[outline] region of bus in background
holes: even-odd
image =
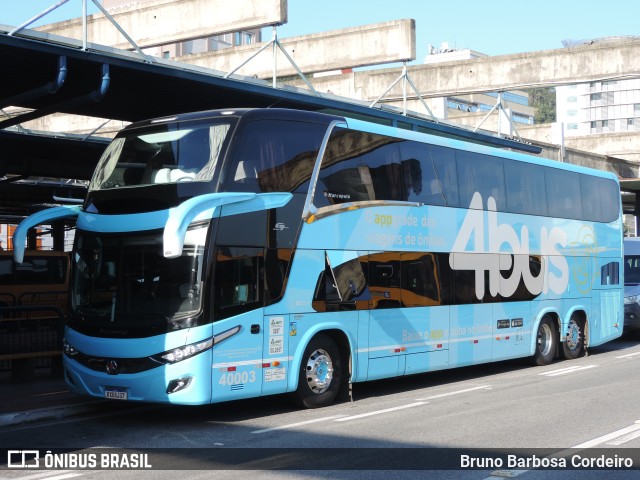
[[[558,356],[573,358],[622,334],[622,225],[619,186],[615,175],[503,150],[327,114],[279,109],[243,109],[194,113],[136,123],[122,129],[104,153],[93,176],[83,207],[53,207],[25,220],[16,232],[13,244],[22,246],[29,227],[61,217],[78,216],[70,284],[71,310],[65,334],[64,363],[66,381],[73,391],[94,397],[180,404],[202,404],[288,392],[301,406],[327,406],[352,383],[521,357],[543,366]]]
[[[626,237],[623,244],[624,248],[624,332],[632,332],[640,339],[640,237]]]
[[[0,306],[4,307],[47,306],[55,307],[63,314],[67,313],[68,302],[70,259],[69,253],[58,251],[30,250],[25,253],[24,260],[20,263],[15,262],[11,251],[0,251]],[[38,315],[37,311],[28,312],[24,311],[19,314],[23,316]],[[52,316],[52,310],[46,314]]]

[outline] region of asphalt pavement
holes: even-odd
[[[7,426],[18,425],[42,420],[59,419],[89,411],[98,402],[104,401],[80,396],[69,391],[65,383],[61,373],[52,373],[50,369],[37,369],[29,380],[17,381],[13,380],[10,372],[0,372],[0,428]]]

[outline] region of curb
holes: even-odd
[[[88,402],[70,406],[45,408],[0,414],[0,427],[13,426],[39,421],[46,420],[60,419],[88,412],[99,402]]]

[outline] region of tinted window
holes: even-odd
[[[292,257],[292,249],[267,249],[265,252],[265,272],[264,276],[265,290],[265,304],[276,302],[283,294],[289,265]]]
[[[432,253],[403,253],[401,257],[402,259],[402,285],[401,298],[404,306],[433,306],[442,304],[441,295],[441,291],[443,290],[437,265],[438,254]]]
[[[184,247],[181,256],[174,258],[165,258],[162,253],[162,237],[157,235],[107,236],[103,237],[84,232],[77,234],[73,256],[72,283],[72,308],[87,322],[96,325],[126,325],[132,327],[149,326],[151,321],[157,325],[166,325],[179,317],[183,318],[199,310],[203,281],[202,272],[204,249],[208,226],[203,224],[191,227],[186,234]]]
[[[543,167],[536,165],[518,162],[505,161],[505,175],[507,198],[507,208],[509,212],[514,213],[537,215],[547,215],[546,193],[546,187]]]
[[[497,211],[513,213],[605,222],[615,221],[619,213],[619,189],[614,181],[524,162],[362,132],[337,128],[332,134],[324,156],[313,203],[318,207],[350,202],[381,200],[408,201],[434,205],[468,208],[476,191],[482,196],[482,209],[487,209],[489,197],[494,198]]]
[[[601,285],[619,285],[619,264],[616,260],[615,262],[611,262],[601,267]],[[625,274],[627,267],[625,263]],[[626,256],[625,259],[626,262]]]
[[[434,171],[443,194],[445,198],[446,206],[460,206],[458,181],[456,169],[455,152],[453,149],[436,146],[429,146],[430,155],[433,162]]]
[[[263,291],[261,278],[263,265],[263,249],[232,247],[220,247],[217,252],[215,277],[214,282],[214,303],[215,319],[218,320],[252,310],[261,306]]]
[[[579,176],[577,173],[564,171],[547,167],[545,171],[548,212],[550,216],[563,218],[578,219],[582,218],[582,207]]]
[[[314,204],[318,207],[350,202],[378,200],[391,200],[402,201],[407,200],[408,195],[405,189],[399,144],[400,140],[370,133],[340,129],[335,129],[330,138],[323,160],[315,193]]]
[[[325,269],[319,276],[312,304],[315,311],[332,311],[362,309],[367,309],[369,305],[370,294],[368,286],[368,265],[365,257],[358,258],[355,252],[345,252],[346,254],[352,253],[354,258],[350,259],[344,258],[344,262],[340,263],[334,258],[333,267],[329,260],[331,252],[326,252]]]
[[[640,256],[624,255],[624,278],[625,284],[640,284]]]
[[[506,206],[504,180],[503,161],[501,158],[493,157],[462,151],[457,151],[456,156],[460,194],[460,202],[462,207],[467,207],[470,205],[473,195],[477,192],[481,194],[483,202],[483,208],[486,209],[488,197],[494,198],[498,211],[505,211]]]
[[[227,176],[226,191],[275,192],[307,192],[308,184],[321,143],[326,130],[325,126],[310,123],[274,120],[252,121],[245,125],[237,141],[236,146]]]
[[[371,303],[370,308],[375,309],[402,307],[402,292],[401,271],[402,267],[400,259],[400,254],[393,252],[385,252],[383,253],[373,254],[368,256],[369,273],[369,287],[371,294]]]
[[[88,190],[106,190],[124,187],[211,180],[218,161],[225,149],[233,119],[219,119],[216,120],[175,122],[128,130],[124,130],[105,150],[95,171]]]
[[[434,205],[446,205],[440,182],[432,161],[431,154],[431,148],[429,145],[416,142],[403,142],[400,147],[404,181],[407,193],[407,199],[410,201]]]
[[[582,196],[582,206],[585,219],[600,222],[610,222],[616,219],[619,215],[620,193],[616,183],[611,180],[595,177],[590,177],[586,175],[580,175],[580,184]]]

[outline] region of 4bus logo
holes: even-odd
[[[468,210],[449,257],[450,266],[454,270],[475,270],[475,286],[477,299],[482,299],[485,295],[485,272],[488,272],[489,293],[493,296],[511,297],[517,289],[521,279],[531,294],[536,295],[550,291],[560,294],[566,291],[569,279],[569,267],[566,258],[557,250],[556,246],[567,247],[567,238],[565,232],[556,226],[550,230],[542,226],[539,236],[540,240],[541,268],[537,276],[531,272],[529,261],[529,231],[527,225],[522,225],[519,236],[511,224],[498,224],[496,203],[493,197],[487,199],[487,211],[483,210],[483,198],[477,191],[473,196]],[[498,254],[504,244],[513,255]],[[487,234],[488,244],[485,244],[485,230]],[[471,243],[471,252],[465,251]],[[510,273],[506,278],[501,272]]]

